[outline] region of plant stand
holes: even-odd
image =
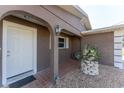
[[[83,60],[81,63],[81,70],[84,74],[93,75],[98,75],[99,73],[99,65],[97,61],[91,61]]]

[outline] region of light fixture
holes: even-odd
[[[58,36],[61,32],[61,29],[59,25],[56,25],[55,30],[55,31]]]

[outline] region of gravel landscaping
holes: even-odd
[[[99,70],[99,75],[95,76],[91,76],[83,74],[80,70],[81,69],[76,69],[70,72],[61,78],[58,82],[56,86],[53,87],[62,88],[119,88],[124,87],[124,70],[122,70],[115,68],[111,66],[104,65],[100,65],[99,68],[100,72]]]

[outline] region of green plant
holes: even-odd
[[[98,61],[100,57],[100,54],[98,53],[98,49],[94,47],[89,45],[85,45],[84,49],[80,51],[74,53],[74,57],[78,60],[80,61],[84,60],[93,61]]]

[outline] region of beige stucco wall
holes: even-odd
[[[81,37],[76,37],[76,36],[72,38],[72,51],[71,49],[72,53],[74,53],[81,50]]]
[[[103,64],[108,65],[112,65],[113,67],[114,63],[114,33],[113,32],[109,32],[107,33],[97,34],[87,35],[83,36],[82,42],[82,46],[86,45],[84,44],[89,44],[93,46],[96,46],[101,54],[101,56],[100,63]]]

